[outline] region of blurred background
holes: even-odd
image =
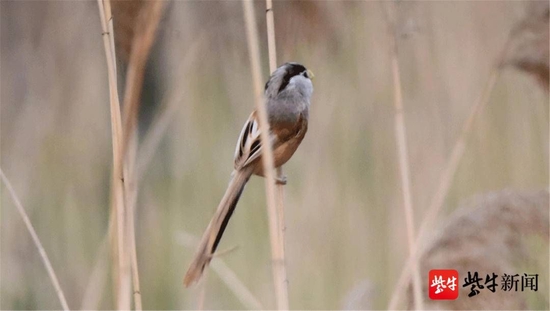
[[[395,134],[390,42],[382,3],[367,1],[283,1],[274,3],[278,62],[298,61],[316,73],[308,134],[292,160],[285,167],[286,247],[291,309],[386,309],[408,252]],[[71,309],[114,309],[111,263],[107,237],[111,186],[112,152],[107,68],[96,1],[1,1],[0,6],[1,167],[25,207],[51,261]],[[232,168],[234,147],[242,126],[254,106],[253,91],[241,1],[175,1],[167,3],[146,71],[139,122],[140,143],[137,156],[139,183],[136,217],[137,252],[144,309],[195,309],[202,293],[206,309],[248,309],[212,268],[203,292],[200,286],[184,289],[181,281],[194,252],[193,239],[200,237],[225,190]],[[526,1],[417,1],[396,3],[396,29],[410,165],[415,226],[417,232],[463,126],[513,28],[541,12]],[[544,77],[534,76],[511,54],[509,66],[503,67],[486,105],[473,122],[473,130],[438,219],[443,220],[471,196],[504,189],[523,191],[549,189],[549,108]],[[265,309],[275,308],[263,179],[254,176],[244,192],[219,249],[239,248],[219,258],[233,271]],[[1,212],[1,309],[57,309],[61,308],[38,253],[6,190],[2,185]],[[132,16],[132,6],[113,5],[120,78],[128,58],[132,24],[124,22],[125,14]],[[548,290],[548,232],[545,240],[531,246],[530,252],[546,264],[537,268],[520,266],[512,273],[538,272],[541,293]],[[269,77],[264,1],[254,2],[260,38],[264,81]],[[530,298],[528,308],[548,309],[548,299]],[[546,69],[548,62],[548,14],[543,12],[546,46]]]

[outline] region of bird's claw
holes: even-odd
[[[279,185],[286,185],[287,183],[287,177],[283,175],[275,178],[275,183]]]

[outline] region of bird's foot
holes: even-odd
[[[279,176],[275,178],[275,183],[279,185],[286,185],[287,183],[287,177],[283,175]]]

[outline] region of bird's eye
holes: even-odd
[[[307,78],[310,78],[307,72],[308,71],[304,71],[303,73],[302,71],[302,75]]]

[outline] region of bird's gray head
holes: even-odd
[[[313,91],[312,79],[314,74],[301,64],[290,62],[282,65],[275,70],[268,81],[265,86],[265,97],[274,99],[281,96],[304,96],[309,100]]]

